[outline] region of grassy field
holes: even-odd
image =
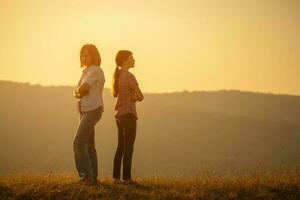
[[[300,170],[288,170],[290,171],[272,172],[262,172],[245,175],[230,175],[218,176],[207,173],[195,177],[177,178],[156,177],[148,178],[137,178],[139,185],[119,185],[113,184],[111,178],[105,177],[101,178],[101,186],[90,186],[77,183],[78,177],[74,174],[35,174],[37,173],[10,174],[0,177],[0,199],[70,199],[74,200],[79,199],[114,199],[118,200],[129,199],[205,199],[281,199],[289,200],[294,199],[300,199]]]

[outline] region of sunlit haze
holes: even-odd
[[[132,71],[136,76],[142,90],[146,92],[161,92],[233,89],[251,91],[291,94],[300,94],[300,36],[300,1],[294,0],[226,0],[212,1],[190,0],[181,1],[175,0],[158,0],[146,1],[130,0],[126,1],[106,0],[83,1],[77,0],[68,1],[54,0],[49,1],[17,0],[0,0],[0,79],[44,85],[76,85],[81,72],[79,57],[79,51],[82,45],[93,42],[98,48],[102,58],[101,66],[105,72],[106,80],[105,87],[111,88],[111,79],[115,66],[114,59],[116,52],[120,49],[126,49],[131,50],[136,61],[136,66]]]

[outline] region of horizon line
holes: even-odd
[[[268,92],[264,91],[245,90],[235,89],[227,89],[209,90],[193,90],[183,89],[185,90],[172,91],[154,92],[143,92],[146,94],[167,94],[184,93],[188,93],[207,92],[228,92],[232,91],[233,92],[252,93],[269,95],[284,96],[293,96],[300,97],[300,94],[281,93]],[[76,87],[76,85],[50,85],[38,83],[34,83],[18,81],[10,80],[0,79],[0,82],[8,82],[18,84],[26,84],[32,86],[51,87]],[[107,90],[111,90],[111,88],[109,87],[105,87],[102,89]]]

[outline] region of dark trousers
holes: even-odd
[[[97,108],[97,109],[90,111],[80,113],[80,120],[73,143],[73,146],[75,162],[79,177],[83,179],[96,180],[98,175],[98,165],[97,154],[95,146],[95,125],[100,119],[102,115],[102,107]]]
[[[122,158],[123,160],[123,180],[127,180],[131,179],[131,172],[132,158],[134,147],[134,143],[136,135],[136,126],[137,128],[136,118],[134,114],[129,113],[122,116],[118,118],[116,118],[116,122],[118,129],[118,146],[115,155],[114,159],[113,174],[113,178],[116,179],[120,179],[121,164]]]

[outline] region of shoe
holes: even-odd
[[[122,184],[122,181],[119,179],[113,179],[113,184]]]
[[[138,185],[138,182],[134,180],[130,179],[126,179],[128,180],[124,180],[121,182],[125,185]]]
[[[88,179],[88,185],[95,186],[100,186],[100,180],[99,182],[97,178],[90,178],[92,179]]]
[[[93,178],[94,179],[88,178],[80,178],[77,182],[77,183],[86,185],[95,186],[99,186],[100,184],[100,183],[97,179]]]
[[[75,183],[82,184],[87,184],[88,183],[88,179],[83,177],[82,177]]]

